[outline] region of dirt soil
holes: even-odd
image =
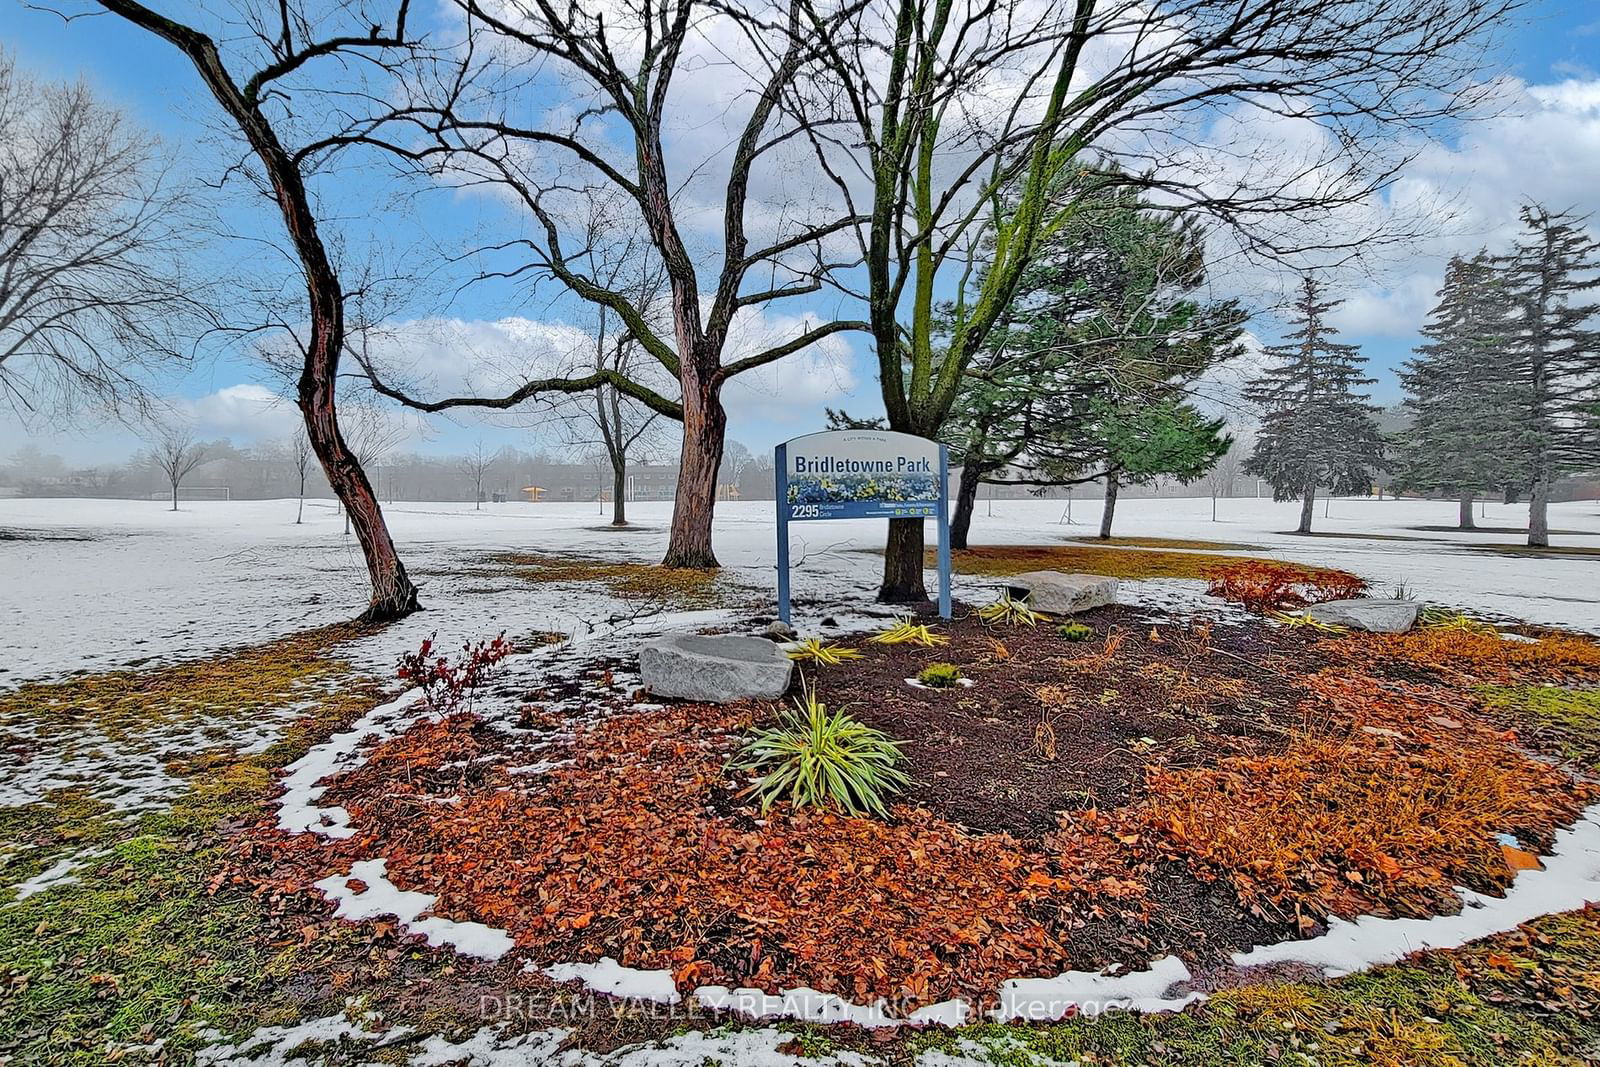
[[[905,799],[974,830],[1035,837],[1053,830],[1062,810],[1126,806],[1134,797],[1145,765],[1192,766],[1241,750],[1241,742],[1272,745],[1299,721],[1297,706],[1306,693],[1296,679],[1324,665],[1305,634],[1255,625],[1172,625],[1168,619],[1127,607],[1107,607],[1075,617],[1097,632],[1093,639],[1073,643],[1056,634],[1057,622],[990,628],[971,614],[942,630],[952,643],[934,647],[862,644],[867,657],[837,667],[805,668],[823,700],[903,741],[915,785]],[[954,662],[974,685],[932,691],[907,683],[931,662]],[[1295,668],[1276,661],[1293,656]]]
[[[363,766],[339,776],[322,799],[350,809],[359,837],[319,847],[301,881],[327,876],[329,859],[383,855],[398,886],[439,894],[438,913],[506,928],[530,961],[614,958],[630,967],[670,968],[682,989],[705,983],[780,989],[802,984],[861,1000],[884,995],[907,1007],[960,995],[983,1000],[1004,978],[1119,965],[1135,969],[1166,953],[1182,957],[1201,983],[1226,970],[1230,951],[1317,932],[1322,911],[1267,906],[1243,889],[1241,868],[1208,866],[1148,818],[1161,779],[1230,772],[1226,763],[1267,764],[1338,715],[1355,737],[1426,756],[1384,718],[1367,728],[1357,713],[1336,712],[1319,686],[1350,674],[1357,691],[1372,681],[1353,652],[1374,642],[1231,616],[1207,621],[1117,605],[1077,616],[1094,635],[1071,641],[1052,620],[1029,626],[988,626],[962,604],[942,646],[880,645],[858,635],[835,640],[862,656],[835,666],[802,663],[795,683],[902,742],[912,781],[885,822],[757,807],[727,763],[751,728],[773,720],[773,703],[662,706],[634,692],[631,664],[600,659],[514,692],[526,704],[515,721],[453,716],[378,746]],[[935,661],[956,664],[970,685],[931,690],[908,682]],[[1305,856],[1306,877],[1346,878],[1350,857],[1319,855],[1314,839]],[[1429,673],[1386,654],[1387,666]]]

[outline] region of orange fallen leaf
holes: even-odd
[[[1501,843],[1502,854],[1508,866],[1512,871],[1535,870],[1542,869],[1543,865],[1537,855],[1528,851]]]

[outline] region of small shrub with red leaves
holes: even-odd
[[[1253,560],[1216,567],[1208,573],[1208,594],[1242,605],[1246,610],[1260,614],[1299,608],[1311,604],[1355,598],[1365,595],[1368,585],[1361,577],[1340,570],[1264,560]]]
[[[435,655],[435,634],[424,640],[415,653],[405,653],[399,656],[397,678],[422,688],[430,703],[440,711],[449,712],[469,701],[472,694],[513,650],[503,631],[493,639],[464,644],[460,659],[454,663],[447,655]]]

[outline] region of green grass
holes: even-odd
[[[1501,1067],[1508,1064],[1582,1064],[1579,1053],[1600,1037],[1600,917],[1592,910],[1538,919],[1527,933],[1512,933],[1462,952],[1425,954],[1416,960],[1329,982],[1255,985],[1223,992],[1181,1014],[1143,1016],[1121,1012],[1034,1025],[982,1024],[948,1032],[930,1031],[911,1040],[913,1049],[977,1050],[991,1062],[1012,1067],[1057,1062],[1178,1067],[1297,1065],[1324,1067]]]
[[[1535,728],[1552,739],[1563,756],[1592,770],[1600,770],[1600,689],[1583,689],[1554,686],[1525,685],[1508,687],[1484,686],[1479,691],[1489,707],[1530,717]]]
[[[281,741],[248,757],[225,751],[200,752],[168,767],[189,784],[167,810],[123,817],[81,789],[58,790],[39,802],[0,811],[0,850],[13,853],[1,873],[12,886],[66,855],[87,857],[75,880],[0,907],[0,1062],[84,1065],[110,1063],[128,1047],[163,1039],[167,1062],[189,1059],[207,1029],[233,1035],[294,1018],[309,1006],[288,1000],[274,983],[299,968],[299,957],[311,953],[297,941],[276,942],[269,907],[249,889],[218,877],[233,857],[224,827],[261,814],[277,768],[301,755],[312,742],[381,699],[373,684],[328,687],[311,715],[288,727]],[[141,717],[131,694],[143,692],[150,704],[172,696],[169,685],[131,686],[121,674],[114,683],[91,679],[87,692],[115,689],[118,719],[128,728]],[[300,656],[289,674],[326,680],[349,668],[316,656]],[[227,658],[239,675],[224,684],[236,687],[259,675],[260,655]],[[160,720],[166,709],[150,706],[143,713]],[[319,940],[315,953],[334,950]]]

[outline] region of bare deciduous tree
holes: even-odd
[[[432,161],[439,178],[464,187],[494,186],[525,211],[531,223],[523,232],[472,254],[505,258],[484,277],[547,280],[614,315],[648,357],[675,381],[677,397],[613,368],[530,380],[505,395],[423,400],[373,374],[378,391],[425,411],[465,406],[508,408],[545,393],[588,391],[602,384],[684,424],[676,499],[665,564],[678,567],[715,568],[711,523],[727,421],[721,393],[729,379],[772,363],[834,333],[865,327],[862,322],[801,320],[797,328],[727,355],[737,317],[756,318],[761,310],[822,289],[826,240],[853,224],[832,205],[752,202],[752,178],[798,139],[802,123],[780,122],[779,96],[819,48],[794,3],[768,19],[714,0],[647,0],[600,10],[545,0],[457,1],[471,36],[464,67],[427,77],[419,95],[382,119],[353,124],[349,140],[384,140],[409,158]],[[648,238],[648,253],[668,278],[664,323],[588,268],[589,226],[597,203],[622,209]],[[707,149],[684,160],[668,136],[679,101],[687,91],[712,99],[730,128]],[[721,247],[695,248],[693,213],[713,212]],[[528,126],[528,113],[549,116],[546,124]],[[551,86],[560,86],[562,106],[551,106]]]
[[[1242,473],[1242,466],[1252,444],[1252,435],[1234,429],[1229,448],[1220,457],[1202,481],[1211,499],[1211,519],[1215,522],[1218,518],[1217,502],[1219,497],[1233,497],[1238,480]]]
[[[339,364],[346,350],[345,295],[314,209],[308,179],[341,143],[310,133],[298,147],[285,140],[299,123],[326,112],[294,106],[307,84],[324,75],[323,88],[354,70],[387,72],[390,59],[408,57],[421,43],[408,28],[409,0],[394,0],[386,19],[360,3],[340,2],[314,13],[292,0],[240,4],[236,21],[222,23],[215,35],[165,16],[137,0],[93,0],[100,7],[169,42],[186,57],[228,119],[247,142],[250,156],[260,169],[261,188],[279,210],[305,287],[309,325],[305,328],[296,398],[312,446],[361,543],[372,590],[365,618],[378,621],[403,616],[418,608],[417,592],[396,552],[376,496],[359,460],[340,431],[336,397]],[[223,47],[249,74],[236,76],[224,58]]]
[[[198,466],[205,461],[205,447],[194,440],[192,430],[185,426],[165,426],[160,429],[156,438],[152,443],[152,456],[155,463],[168,480],[171,491],[171,510],[177,512],[180,483]]]
[[[486,474],[494,460],[494,454],[490,452],[480,437],[475,443],[472,449],[467,452],[460,465],[463,474],[472,482],[474,489],[473,498],[476,510],[480,510],[483,497],[483,485]]]
[[[302,524],[306,479],[314,454],[308,437],[303,428],[293,435],[290,444],[290,457],[297,475],[298,483],[298,500],[296,524]]]
[[[17,70],[13,57],[0,48],[0,394],[25,418],[46,406],[65,414],[82,398],[114,410],[147,408],[148,372],[189,357],[183,333],[204,318],[203,286],[182,268],[197,236],[190,204],[175,191],[154,139],[131,126],[119,111],[95,99],[85,84],[39,83]]]
[[[612,485],[612,526],[626,527],[627,470],[629,463],[650,454],[664,444],[665,416],[607,380],[585,395],[551,393],[542,398],[543,406],[558,419],[564,444],[581,449],[598,448],[605,458]],[[594,332],[574,356],[571,377],[595,373],[620,376],[664,392],[670,377],[645,353],[638,339],[609,307],[597,307]],[[662,298],[667,286],[664,272],[645,261],[646,243],[629,239],[608,250],[591,250],[591,273],[602,279],[608,289],[623,294],[650,319],[657,320],[665,313]],[[609,265],[602,265],[600,256],[609,250]]]

